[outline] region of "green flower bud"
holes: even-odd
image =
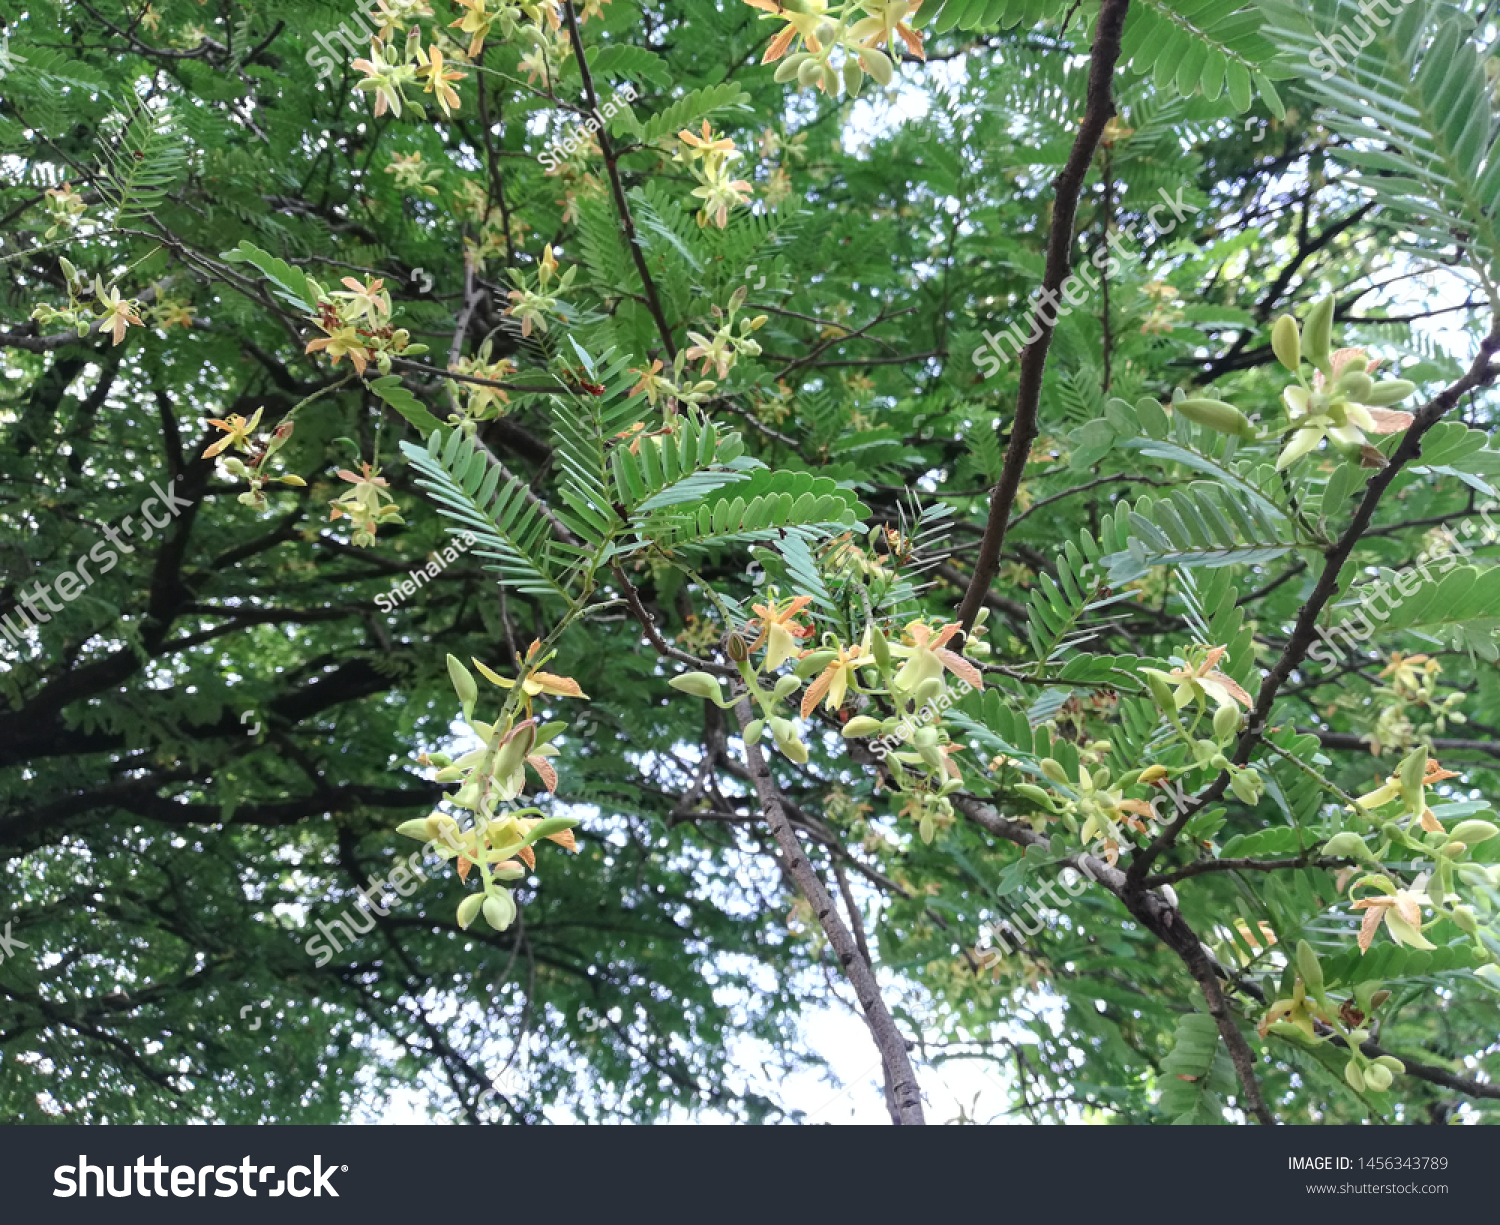
[[[750,746],[757,745],[761,740],[765,727],[764,721],[757,719],[747,725],[743,733],[743,738],[746,744]]]
[[[528,719],[519,724],[502,743],[495,758],[494,777],[503,781],[522,768],[535,743],[536,735],[536,725],[534,720]]]
[[[1422,803],[1423,789],[1422,781],[1426,773],[1428,757],[1428,748],[1423,744],[1407,756],[1401,763],[1398,769],[1398,774],[1402,798],[1413,812]]]
[[[1310,309],[1302,334],[1304,350],[1309,360],[1327,376],[1331,374],[1329,359],[1331,347],[1331,330],[1335,303],[1332,295],[1321,299]]]
[[[1325,995],[1325,985],[1324,976],[1316,954],[1306,940],[1299,940],[1296,947],[1296,963],[1298,972],[1305,984],[1308,994],[1321,1002]]]
[[[1375,1065],[1381,1066],[1397,1074],[1403,1074],[1407,1071],[1404,1063],[1399,1059],[1390,1055],[1381,1055],[1374,1060]]]
[[[1357,1061],[1352,1060],[1346,1065],[1345,1072],[1346,1080],[1356,1093],[1364,1092],[1366,1085],[1365,1077]]]
[[[447,666],[449,675],[457,696],[460,700],[466,717],[472,717],[473,708],[478,696],[477,682],[465,666],[450,653],[447,657]]]
[[[427,825],[427,818],[418,818],[403,822],[396,827],[396,832],[400,835],[424,842],[428,840]]]
[[[939,736],[937,730],[929,726],[917,729],[913,737],[913,746],[919,749],[935,747],[939,744]]]
[[[706,673],[696,671],[673,677],[668,682],[671,687],[686,694],[718,703],[723,700],[722,687],[719,679]]]
[[[1271,344],[1276,357],[1287,370],[1295,374],[1299,370],[1301,359],[1301,344],[1300,333],[1295,319],[1290,315],[1282,315],[1276,322],[1272,330]]]
[[[1469,819],[1461,822],[1448,834],[1452,841],[1461,842],[1471,847],[1496,836],[1500,831],[1492,822],[1476,819]]]
[[[1237,706],[1226,704],[1216,710],[1213,721],[1213,728],[1215,736],[1219,741],[1224,742],[1230,739],[1239,729],[1241,722],[1241,715]]]
[[[1062,765],[1053,758],[1044,758],[1039,763],[1039,767],[1042,773],[1053,782],[1064,785],[1068,785],[1069,779]]]
[[[1393,1081],[1392,1071],[1378,1063],[1374,1063],[1363,1073],[1366,1086],[1370,1091],[1380,1093],[1389,1089]]]
[[[1373,407],[1386,407],[1400,402],[1412,394],[1416,389],[1416,383],[1403,379],[1389,379],[1374,384],[1372,389],[1360,402]]]
[[[842,730],[842,736],[846,739],[855,739],[868,737],[880,731],[883,725],[881,720],[867,716],[857,716],[850,719]]]
[[[1231,773],[1229,787],[1237,798],[1247,805],[1253,806],[1258,804],[1263,787],[1258,774],[1250,770],[1236,770]]]
[[[1156,669],[1144,669],[1154,701],[1165,712],[1172,714],[1177,710],[1174,692],[1168,679],[1163,673]]]
[[[460,904],[457,911],[457,921],[460,927],[465,929],[470,926],[478,914],[485,901],[485,895],[481,893],[467,895]]]
[[[823,67],[816,58],[809,56],[798,66],[797,75],[799,86],[809,88],[817,85],[823,75]]]
[[[773,696],[777,701],[784,699],[799,688],[801,684],[800,680],[794,675],[788,675],[779,678],[776,682],[773,691]]]
[[[1477,937],[1478,933],[1477,917],[1471,907],[1459,905],[1454,907],[1452,918],[1456,925],[1466,934],[1472,937]]]
[[[1255,437],[1255,431],[1248,419],[1237,408],[1223,401],[1204,398],[1188,398],[1176,402],[1172,407],[1188,419],[1222,433],[1248,438]]]
[[[513,898],[508,890],[503,890],[498,893],[485,898],[482,909],[487,923],[495,930],[502,931],[509,927],[516,917],[517,908]]]
[[[886,637],[878,625],[871,624],[870,629],[870,640],[872,655],[878,666],[883,670],[889,668],[891,660],[888,641]]]
[[[1335,385],[1334,389],[1335,393],[1341,393],[1356,403],[1368,403],[1367,398],[1373,392],[1374,382],[1366,372],[1355,370],[1351,370],[1342,375]]]
[[[889,57],[877,48],[863,48],[859,54],[859,60],[872,77],[883,87],[890,85],[893,74],[893,64]]]
[[[857,97],[861,91],[864,73],[861,69],[859,60],[854,57],[845,58],[842,68],[842,73],[844,88],[850,97]]]
[[[811,653],[799,661],[792,672],[795,677],[805,680],[817,675],[838,657],[838,652],[834,650],[820,650]]]
[[[1331,838],[1322,848],[1322,855],[1326,857],[1342,858],[1346,857],[1366,860],[1370,858],[1369,848],[1358,834],[1352,831],[1345,831]]]
[[[913,695],[919,709],[923,706],[936,700],[944,690],[944,681],[939,677],[931,677],[918,685]]]
[[[1052,797],[1046,790],[1031,784],[1019,784],[1014,789],[1017,796],[1027,800],[1050,813],[1055,813],[1057,810]]]

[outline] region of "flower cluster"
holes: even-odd
[[[308,342],[305,353],[326,352],[336,366],[342,357],[349,357],[357,373],[362,376],[372,361],[383,376],[391,372],[393,356],[415,357],[427,352],[427,346],[411,344],[408,330],[394,328],[389,321],[392,310],[390,297],[382,278],[371,278],[363,284],[353,277],[344,277],[341,282],[346,289],[329,292],[310,277],[306,283],[317,301],[316,314],[308,318],[325,334]]]
[[[702,360],[701,375],[713,370],[721,381],[734,368],[740,356],[759,356],[762,347],[750,337],[767,322],[767,315],[735,321],[749,291],[743,286],[733,291],[726,311],[715,304],[711,308],[712,317],[721,323],[711,336],[690,329],[688,336],[693,345],[677,353],[671,379],[663,376],[664,364],[658,359],[645,369],[632,368],[631,372],[641,376],[630,394],[645,394],[652,408],[665,399],[668,413],[674,413],[679,405],[703,404],[720,385],[710,378],[690,382],[685,368],[689,361]]]
[[[70,233],[77,229],[83,218],[86,206],[82,196],[72,189],[69,182],[64,182],[60,188],[48,188],[44,194],[45,207],[50,224],[44,233],[44,239],[50,240],[65,231]]]
[[[796,713],[806,721],[821,707],[840,718],[851,694],[863,695],[865,706],[888,705],[895,712],[889,716],[855,715],[843,723],[842,736],[849,740],[890,734],[917,721],[909,749],[878,746],[876,756],[884,762],[892,788],[906,797],[903,814],[915,817],[923,841],[931,842],[937,828],[954,819],[949,796],[963,787],[963,776],[952,756],[962,749],[941,724],[941,716],[954,702],[947,680],[952,675],[965,693],[984,687],[982,675],[973,661],[947,646],[960,627],[913,620],[895,643],[872,621],[857,645],[846,644],[830,633],[813,649],[800,646],[817,631],[803,619],[811,597],[781,598],[773,588],[764,602],[751,605],[756,615],[747,628],[754,641],[739,633],[730,636],[728,650],[760,715],[745,728],[746,743],[755,744],[769,731],[778,749],[793,762],[806,763],[809,752],[796,723],[780,707],[807,683]],[[671,686],[728,708],[737,698],[725,698],[717,678],[695,671],[672,679]],[[981,656],[988,648],[977,639],[983,623],[970,632],[967,650]],[[768,690],[760,681],[794,660],[793,673],[778,677]],[[765,648],[757,666],[750,657]]]
[[[1463,703],[1466,693],[1457,690],[1445,696],[1438,694],[1438,678],[1442,671],[1441,663],[1425,654],[1404,655],[1396,651],[1378,676],[1389,679],[1389,685],[1376,691],[1374,698],[1383,702],[1370,739],[1372,752],[1378,755],[1386,749],[1407,749],[1443,734],[1449,723],[1461,724],[1467,721],[1466,716],[1456,708]]]
[[[422,764],[438,767],[435,782],[461,784],[447,802],[466,814],[463,823],[441,811],[400,825],[397,832],[424,841],[435,839],[450,849],[439,853],[457,860],[457,874],[465,883],[476,864],[479,868],[480,890],[465,897],[456,914],[459,925],[466,928],[482,913],[490,927],[501,931],[513,924],[518,911],[512,892],[501,882],[518,881],[537,865],[532,845],[544,838],[575,852],[578,848],[572,831],[578,820],[565,817],[543,818],[538,808],[504,808],[526,789],[528,766],[548,791],[556,792],[558,777],[549,760],[559,752],[552,742],[566,724],[560,722],[537,726],[530,700],[539,694],[576,698],[586,697],[575,681],[539,670],[548,658],[534,641],[523,661],[521,681],[510,681],[474,659],[475,668],[492,684],[512,691],[494,724],[474,719],[479,690],[473,674],[455,656],[447,656],[448,670],[467,725],[483,744],[455,761],[442,754],[423,755]]]
[[[1346,458],[1358,458],[1367,467],[1384,467],[1384,458],[1366,441],[1366,432],[1381,435],[1402,432],[1414,422],[1412,414],[1389,409],[1416,391],[1413,382],[1396,378],[1376,383],[1371,376],[1379,362],[1367,360],[1364,349],[1346,348],[1330,353],[1333,300],[1330,296],[1313,305],[1302,331],[1290,315],[1281,316],[1272,327],[1272,346],[1280,363],[1299,378],[1299,385],[1284,390],[1291,436],[1276,462],[1279,470],[1317,449],[1326,437]],[[1310,386],[1301,370],[1304,358],[1316,368]]]
[[[456,399],[461,392],[466,398],[463,410],[450,416],[449,421],[472,435],[480,422],[504,416],[509,404],[509,393],[502,388],[485,386],[481,384],[449,382],[450,395]],[[492,360],[492,340],[486,339],[474,357],[452,363],[449,367],[453,372],[502,383],[517,370],[513,362],[507,359]]]
[[[698,183],[691,194],[703,202],[697,218],[701,228],[711,220],[721,229],[726,228],[729,209],[747,202],[753,191],[752,183],[734,178],[729,166],[742,157],[731,139],[713,133],[709,120],[704,119],[701,134],[684,128],[678,135],[684,147],[677,151],[676,160],[685,164]]]
[[[347,516],[356,528],[351,543],[358,548],[374,544],[379,527],[384,523],[397,524],[405,522],[400,515],[400,508],[387,491],[388,481],[379,475],[379,470],[364,462],[358,474],[348,470],[339,470],[338,476],[355,487],[331,502],[331,521]]]
[[[782,61],[773,78],[780,84],[796,79],[800,87],[815,87],[833,96],[841,86],[851,96],[858,96],[866,74],[885,87],[893,78],[897,39],[916,57],[926,59],[922,37],[907,21],[920,10],[922,0],[859,0],[855,3],[830,5],[826,0],[744,0],[748,4],[785,23],[766,49],[762,63]]]
[[[1263,1038],[1270,1032],[1304,1046],[1318,1046],[1338,1038],[1348,1053],[1344,1077],[1355,1093],[1382,1093],[1389,1089],[1396,1074],[1405,1072],[1405,1065],[1394,1056],[1382,1055],[1371,1059],[1359,1048],[1371,1038],[1370,1016],[1392,995],[1376,979],[1355,985],[1349,996],[1336,1006],[1327,990],[1323,971],[1314,949],[1304,940],[1298,942],[1294,958],[1289,959],[1282,989],[1286,994],[1271,1004],[1258,1027]]]
[[[1093,843],[1111,865],[1115,863],[1130,834],[1151,834],[1147,822],[1155,819],[1158,799],[1127,798],[1126,792],[1138,787],[1168,790],[1184,775],[1197,770],[1228,771],[1232,793],[1252,808],[1262,796],[1265,784],[1255,769],[1235,765],[1228,756],[1242,724],[1241,706],[1250,708],[1251,697],[1236,680],[1218,668],[1227,648],[1195,645],[1169,670],[1142,668],[1151,694],[1176,743],[1185,750],[1178,765],[1154,762],[1117,776],[1103,764],[1089,769],[1090,750],[1110,748],[1107,741],[1083,747],[1075,781],[1058,761],[1048,758],[1037,763],[1041,776],[1055,785],[1053,791],[1025,782],[1012,790],[1041,812],[1033,827],[1055,819],[1086,845]]]
[[[128,326],[144,326],[139,314],[141,303],[135,299],[122,297],[113,283],[107,288],[96,274],[91,286],[65,257],[59,260],[69,295],[68,307],[56,308],[43,304],[34,308],[30,317],[42,323],[61,323],[73,327],[80,339],[87,337],[91,331],[110,332],[114,346],[123,342]]]
[[[554,316],[566,323],[568,319],[567,311],[556,295],[565,292],[572,284],[577,272],[577,266],[571,267],[562,274],[554,291],[549,288],[551,280],[557,275],[558,265],[552,245],[547,244],[537,272],[537,289],[528,288],[526,275],[519,269],[510,268],[510,276],[517,288],[507,293],[512,305],[502,313],[521,320],[523,337],[530,337],[534,327],[544,333],[548,331],[548,316]]]
[[[237,414],[232,414],[226,419],[208,419],[208,424],[222,431],[224,436],[211,444],[203,453],[203,458],[218,458],[231,449],[239,454],[220,458],[220,468],[230,477],[248,480],[249,489],[238,496],[238,502],[258,510],[264,508],[268,502],[263,490],[267,483],[277,483],[295,487],[306,487],[306,480],[295,474],[269,475],[268,462],[285,444],[293,434],[294,422],[285,419],[267,437],[258,437],[257,432],[264,410],[259,407],[248,420]],[[247,455],[248,462],[238,456]]]
[[[401,49],[377,36],[372,39],[370,57],[355,59],[351,65],[365,75],[355,88],[376,95],[374,114],[378,119],[388,109],[398,118],[403,112],[403,107],[414,107],[420,114],[423,110],[421,101],[406,97],[406,89],[419,82],[423,82],[422,94],[433,94],[444,115],[450,117],[462,102],[452,83],[466,78],[467,74],[446,67],[444,54],[435,42],[422,50],[420,29],[412,27]]]

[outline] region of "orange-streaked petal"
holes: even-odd
[[[824,670],[814,681],[805,693],[800,708],[801,718],[809,718],[818,703],[827,693],[831,684],[838,664],[833,664]]]
[[[767,64],[778,60],[786,53],[797,33],[795,26],[788,24],[769,44],[761,62]]]

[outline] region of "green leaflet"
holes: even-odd
[[[442,514],[476,535],[475,555],[493,560],[503,583],[525,594],[569,600],[571,595],[559,577],[561,567],[549,533],[549,527],[539,509],[528,500],[529,488],[514,476],[502,480],[504,474],[463,431],[434,430],[426,448],[403,442],[400,448],[420,474],[416,484],[429,491]]]
[[[1233,1067],[1226,1052],[1221,1048],[1217,1025],[1211,1016],[1199,1013],[1187,1013],[1178,1022],[1171,1053],[1161,1063],[1161,1109],[1171,1116],[1174,1124],[1214,1124],[1223,1122],[1224,1097],[1234,1091],[1236,1083]]]
[[[306,275],[283,260],[268,253],[246,240],[242,240],[237,248],[220,253],[220,258],[230,262],[250,264],[260,270],[272,283],[276,290],[276,295],[291,305],[305,312],[312,312],[316,306],[313,293],[308,284]]]
[[[398,375],[388,375],[370,381],[368,385],[373,392],[393,408],[425,436],[441,427],[441,422],[408,390],[403,385]]]

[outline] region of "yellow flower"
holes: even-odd
[[[822,49],[815,32],[826,16],[826,0],[804,0],[801,13],[788,11],[778,0],[744,0],[747,4],[787,23],[771,42],[763,56],[762,63],[771,63],[781,58],[790,47],[794,39],[800,35],[811,51],[817,52]]]
[[[958,623],[947,624],[936,632],[922,621],[913,621],[904,628],[913,645],[892,645],[891,654],[906,656],[907,660],[894,679],[895,686],[906,691],[914,690],[925,680],[942,675],[946,669],[976,689],[983,689],[982,675],[977,667],[957,653],[948,649],[946,645],[961,627]]]
[[[1393,895],[1363,898],[1351,904],[1353,909],[1366,911],[1361,926],[1358,942],[1361,952],[1367,952],[1383,918],[1388,931],[1397,944],[1428,950],[1436,947],[1421,934],[1421,897],[1405,889],[1397,889]]]
[[[96,276],[94,286],[96,297],[99,303],[105,310],[105,316],[97,323],[97,331],[110,331],[113,338],[112,344],[118,345],[123,339],[128,325],[143,326],[142,321],[135,312],[136,303],[131,299],[122,299],[114,285],[105,290],[100,279]]]
[[[483,49],[484,42],[498,14],[487,13],[487,0],[456,0],[459,5],[468,10],[462,18],[450,23],[450,28],[456,27],[471,35],[471,40],[466,53],[472,59],[477,57]]]
[[[837,711],[845,699],[850,680],[854,677],[863,649],[858,646],[847,649],[841,646],[836,657],[810,685],[801,703],[800,713],[803,718],[809,717],[821,699],[826,698],[826,709]]]
[[[333,297],[345,299],[353,309],[348,316],[349,322],[353,323],[362,317],[368,316],[373,326],[380,326],[382,319],[392,313],[389,293],[383,290],[384,281],[380,278],[370,279],[363,285],[353,277],[344,277],[341,283],[347,287],[345,291],[334,291]]]
[[[874,15],[855,23],[850,32],[850,37],[868,47],[878,47],[884,42],[894,47],[894,38],[899,37],[913,55],[925,61],[923,36],[906,23],[906,17],[915,15],[921,6],[922,0],[862,0],[861,7]]]
[[[305,353],[326,350],[332,358],[332,364],[337,365],[340,358],[345,355],[349,356],[359,374],[363,374],[368,363],[368,353],[363,341],[353,326],[347,326],[331,331],[327,336],[316,339],[308,343]]]
[[[519,683],[528,698],[544,693],[552,696],[588,699],[584,693],[576,680],[537,670],[532,670],[522,677]],[[502,688],[513,689],[518,682],[501,676],[475,658],[473,664],[488,681]]]
[[[1227,647],[1217,646],[1206,650],[1196,664],[1189,664],[1164,673],[1156,669],[1144,669],[1176,686],[1173,696],[1178,710],[1197,698],[1212,699],[1216,705],[1223,706],[1238,703],[1248,709],[1253,705],[1248,693],[1232,678],[1214,668],[1226,652]],[[1192,654],[1197,655],[1203,648],[1194,648]]]
[[[249,439],[257,427],[263,414],[263,408],[258,408],[252,417],[248,420],[237,414],[233,414],[226,420],[208,419],[208,424],[225,431],[226,435],[209,446],[203,454],[203,458],[215,457],[231,446],[240,451],[247,450]]]
[[[797,650],[797,641],[811,636],[814,632],[813,626],[797,624],[793,618],[812,600],[810,596],[799,596],[788,601],[784,606],[774,603],[752,605],[761,627],[759,635],[749,649],[752,652],[769,642],[764,668],[768,673],[778,667]]]
[[[445,71],[443,53],[434,45],[427,48],[427,62],[416,69],[415,74],[418,78],[425,78],[427,82],[423,93],[434,93],[440,107],[445,115],[449,115],[462,104],[460,96],[447,82],[465,79],[467,74],[453,70]],[[417,58],[421,64],[421,52]]]
[[[688,129],[683,129],[678,133],[679,139],[696,151],[688,154],[689,159],[711,156],[716,151],[735,151],[734,140],[722,136],[716,137],[712,134],[710,121],[704,118],[701,137]]]

